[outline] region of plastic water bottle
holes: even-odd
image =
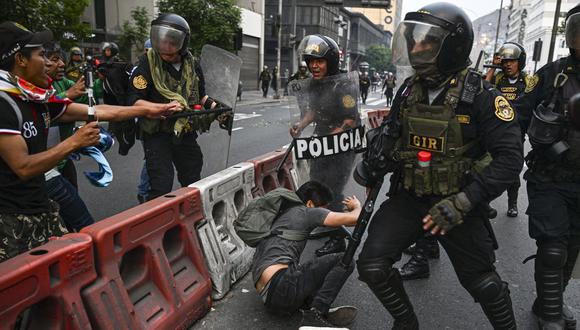
[[[431,152],[425,151],[421,151],[417,153],[418,159],[418,163],[419,167],[423,167],[423,168],[431,166],[430,165],[430,161],[432,156]]]

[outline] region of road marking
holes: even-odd
[[[234,121],[242,120],[246,119],[255,118],[253,117],[258,117],[262,116],[262,114],[258,114],[254,113],[253,114],[239,113],[235,113],[234,116]]]
[[[233,128],[232,131],[235,131],[245,129],[242,127],[235,127],[237,128]]]

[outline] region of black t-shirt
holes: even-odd
[[[15,109],[5,100],[0,97],[0,134],[22,135],[27,145],[29,155],[36,154],[47,150],[47,141],[48,131],[51,122],[63,114],[66,109],[66,105],[59,103],[42,104],[24,101],[14,98],[22,117],[21,125]],[[49,208],[44,173],[25,181],[21,180],[0,156],[0,213],[33,214],[47,212]]]
[[[254,283],[257,283],[263,271],[268,267],[275,264],[290,264],[294,262],[298,262],[307,242],[306,240],[298,241],[289,240],[276,236],[272,236],[261,241],[256,248],[253,260],[252,272]],[[309,232],[319,226],[322,226],[325,219],[330,211],[322,208],[308,208],[302,205],[290,208],[280,215],[273,223],[272,229],[281,228]]]

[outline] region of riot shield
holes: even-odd
[[[220,120],[214,120],[211,125],[209,131],[200,134],[197,141],[201,148],[204,157],[203,161],[202,178],[218,172],[226,168],[228,163],[231,132],[233,121],[233,114],[235,110],[238,84],[242,60],[237,56],[223,49],[210,45],[203,45],[200,61],[201,68],[204,76],[206,94],[220,103],[220,108],[232,108],[220,114]]]
[[[289,107],[291,112],[290,133],[293,139],[292,148],[298,171],[299,184],[309,180],[321,181],[333,190],[334,198],[329,208],[334,211],[342,211],[345,186],[350,179],[355,161],[355,152],[364,148],[364,128],[361,123],[358,98],[359,92],[359,81],[358,72],[350,72],[317,79],[296,80],[289,83],[289,91],[293,104]]]

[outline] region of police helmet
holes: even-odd
[[[526,64],[526,58],[527,56],[524,47],[517,43],[513,42],[507,42],[499,49],[498,53],[502,60],[518,60],[518,68],[520,71],[523,70]]]
[[[328,72],[329,75],[339,74],[339,49],[337,43],[332,38],[318,34],[316,35],[308,35],[302,40],[298,48],[298,53],[307,64],[313,59],[323,59],[327,60]]]
[[[410,66],[416,69],[422,67],[435,65],[440,73],[452,73],[462,70],[471,64],[469,57],[473,43],[473,30],[471,21],[464,11],[455,5],[448,3],[434,3],[423,7],[417,11],[407,13],[404,20],[398,27],[393,40],[393,57],[395,65]]]
[[[300,68],[307,68],[307,65],[305,61],[300,61],[299,69]]]
[[[119,48],[117,44],[114,42],[104,42],[101,47],[101,50],[104,57],[105,55],[105,51],[106,49],[110,49],[111,53],[110,57],[116,56],[119,52]]]
[[[566,16],[566,29],[565,33],[566,37],[566,42],[572,53],[575,51],[580,51],[580,3],[570,10],[569,10]]]
[[[70,50],[71,55],[78,55],[82,56],[83,54],[80,48],[75,46],[76,47],[72,47]]]
[[[182,54],[186,54],[191,32],[189,25],[185,19],[177,14],[169,13],[161,14],[161,15],[152,21],[150,37],[153,49],[161,54],[174,54],[178,52]]]

